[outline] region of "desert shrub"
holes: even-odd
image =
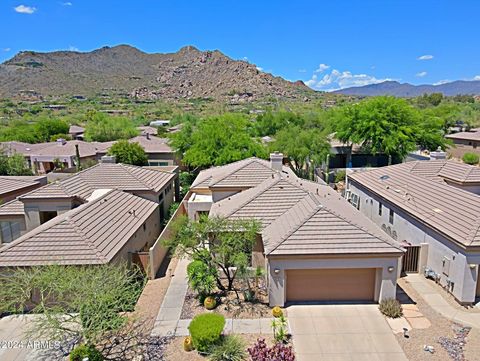
[[[403,313],[403,311],[402,306],[398,300],[391,298],[387,299],[385,299],[380,302],[379,307],[380,312],[386,316],[391,318],[395,318],[402,317]]]
[[[275,341],[278,342],[286,342],[288,338],[287,323],[287,321],[283,314],[273,320],[271,325]]]
[[[211,313],[199,314],[193,319],[188,327],[191,335],[194,347],[200,352],[208,352],[213,345],[217,344],[220,340],[221,334],[225,325],[225,319],[222,315]]]
[[[78,346],[70,353],[70,358],[69,356],[70,361],[81,361],[87,358],[90,361],[103,361],[104,359],[101,353],[92,345],[87,345],[83,344]]]
[[[264,339],[258,339],[256,343],[252,347],[247,350],[250,356],[252,361],[294,361],[295,359],[294,353],[292,347],[279,343],[276,344],[272,347],[268,347]]]
[[[475,165],[479,163],[480,158],[478,154],[472,153],[465,153],[463,157],[462,158],[463,162],[470,165]]]
[[[218,345],[214,346],[212,352],[210,356],[210,361],[244,361],[247,357],[247,353],[245,349],[245,344],[243,340],[239,337],[235,335],[230,335],[225,337],[224,337]]]
[[[204,262],[199,260],[195,260],[187,266],[187,275],[189,283],[192,289],[196,292],[201,296],[204,296],[212,293],[215,288],[217,276],[217,269],[208,265]]]
[[[345,170],[341,170],[337,172],[335,176],[335,183],[342,182],[344,182],[346,177],[346,172]]]

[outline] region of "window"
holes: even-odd
[[[389,223],[392,224],[394,223],[394,214],[393,210],[390,209],[389,216]]]
[[[360,209],[360,198],[357,194],[351,193],[350,198],[350,202],[355,208]]]
[[[161,194],[160,192],[159,199],[159,203],[161,203],[163,201],[164,197],[163,191]]]
[[[1,242],[3,243],[7,243],[11,242],[17,238],[20,237],[20,222],[16,222],[2,221],[1,223],[0,221],[0,226]]]
[[[162,161],[150,161],[149,159],[148,164],[149,162],[149,166],[168,166],[168,162]]]
[[[382,216],[382,203],[380,202],[378,202],[378,215],[381,216]]]
[[[57,211],[41,211],[39,212],[40,220],[40,224],[43,224],[56,217],[57,215]]]

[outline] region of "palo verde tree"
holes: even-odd
[[[140,271],[128,268],[126,264],[116,265],[72,266],[54,265],[15,269],[4,274],[0,273],[0,314],[4,312],[22,313],[28,311],[43,316],[34,318],[32,331],[34,335],[52,341],[64,340],[74,343],[85,343],[96,346],[106,336],[120,329],[127,324],[128,318],[125,312],[132,311],[146,281]]]
[[[218,217],[209,218],[205,216],[201,218],[198,222],[190,220],[185,216],[179,218],[174,222],[172,236],[168,239],[164,241],[164,245],[174,250],[180,255],[187,255],[196,261],[201,261],[209,267],[218,269],[222,271],[215,275],[217,287],[223,291],[229,291],[233,290],[236,273],[232,268],[239,269],[246,267],[250,262],[252,251],[260,228],[258,222],[254,220],[229,220],[224,218]],[[219,276],[223,273],[226,277],[226,281]]]

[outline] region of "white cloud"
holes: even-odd
[[[473,80],[480,80],[480,75],[478,75],[474,77]]]
[[[66,6],[71,6],[74,4],[71,2],[62,2],[61,5]]]
[[[441,80],[437,82],[433,83],[433,85],[440,85],[451,82],[450,80],[446,79],[442,80]]]
[[[423,71],[418,73],[417,72],[416,77],[424,77],[428,74],[427,73],[426,71]]]
[[[262,72],[263,70],[263,68],[258,66],[256,66],[256,68],[257,70]]]
[[[3,48],[2,51],[7,52],[8,52],[12,49],[8,47],[7,48]]]
[[[68,49],[70,51],[78,52],[79,50],[77,47],[70,45]]]
[[[330,68],[330,66],[325,64],[321,63],[317,69],[316,71],[315,69],[315,73],[321,73]]]
[[[302,73],[306,73],[306,69],[299,69],[298,72]]]
[[[32,14],[38,10],[34,7],[22,5],[20,5],[15,7],[14,6],[14,10],[18,13],[27,14]]]
[[[366,74],[354,74],[349,71],[340,71],[334,68],[331,72],[324,75],[320,78],[314,73],[311,78],[305,82],[306,85],[316,90],[320,90],[329,91],[352,87],[364,86],[366,85],[380,83],[385,81],[394,80],[390,78],[377,78],[374,76]]]
[[[416,59],[419,60],[431,60],[435,57],[432,55],[423,55],[421,56],[420,56]]]

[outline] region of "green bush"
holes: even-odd
[[[341,182],[343,181],[344,183],[346,176],[346,172],[345,170],[341,170],[337,172],[335,176],[335,183]]]
[[[221,334],[225,325],[225,318],[221,315],[213,313],[204,313],[196,316],[191,322],[189,326],[189,329],[195,349],[200,352],[209,352],[212,347],[220,341]]]
[[[403,311],[402,306],[399,301],[393,298],[388,298],[390,299],[385,299],[380,302],[379,307],[380,312],[386,316],[392,318],[398,318],[403,316]]]
[[[85,359],[86,357],[90,361],[103,361],[104,359],[100,351],[99,351],[92,345],[87,345],[83,344],[78,346],[70,353],[70,361],[81,361]]]
[[[212,352],[210,356],[210,361],[244,361],[247,357],[246,347],[244,341],[239,337],[235,335],[230,335],[223,338],[219,344],[213,347]]]
[[[463,157],[462,158],[463,162],[470,165],[475,165],[479,163],[480,159],[479,155],[474,153],[465,153]]]
[[[195,260],[187,266],[187,274],[190,285],[194,291],[198,293],[199,296],[203,297],[212,293],[215,288],[216,284],[217,273],[217,269],[208,265],[204,262],[199,260]]]

